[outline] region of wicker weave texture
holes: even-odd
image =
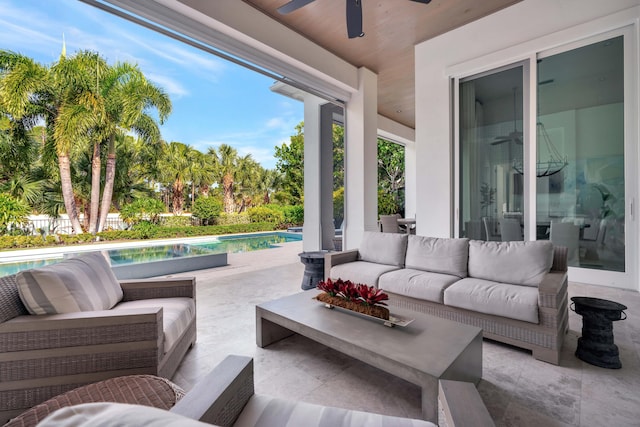
[[[37,330],[25,332],[14,332],[0,333],[0,353],[35,350],[107,344],[142,341],[152,339],[157,335],[157,323],[132,323],[134,324],[113,325],[107,326],[74,328],[54,330]]]
[[[99,402],[112,402],[136,404],[154,407],[167,410],[171,408],[185,393],[180,387],[163,378],[149,375],[133,375],[114,378],[76,388],[53,398],[34,407],[10,421],[5,427],[21,427],[34,426],[52,412],[63,407],[84,403]]]
[[[65,376],[79,374],[151,367],[157,365],[157,355],[155,347],[150,349],[127,351],[72,355],[67,355],[59,357],[53,357],[28,359],[0,362],[0,381],[20,381],[41,378]]]
[[[218,426],[225,427],[232,426],[240,414],[251,397],[254,393],[254,383],[253,372],[241,379],[241,384],[236,394],[230,399],[226,403],[223,408],[212,421],[213,424]]]
[[[163,298],[185,297],[192,298],[193,296],[193,286],[189,285],[187,286],[175,285],[177,286],[165,287],[135,288],[123,288],[124,298],[123,296],[123,301],[128,301],[148,299]]]
[[[15,275],[0,277],[0,323],[4,322],[21,315],[25,315],[29,314],[28,311],[22,302],[19,295]]]

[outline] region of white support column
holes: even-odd
[[[327,102],[320,98],[306,94],[304,101],[304,213],[303,238],[303,251],[307,252],[320,250],[322,246],[321,211],[321,105]]]
[[[416,155],[415,142],[405,143],[405,217],[409,218],[412,217],[416,217],[417,184],[416,177]],[[415,224],[418,224],[417,219]]]
[[[345,229],[343,235],[343,249],[350,249],[355,248],[360,244],[364,231],[377,231],[377,96],[377,75],[366,68],[359,68],[358,73],[358,92],[353,94],[346,107],[345,123]]]

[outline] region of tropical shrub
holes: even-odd
[[[143,221],[149,222],[154,224],[158,224],[160,220],[160,214],[165,211],[165,205],[160,200],[149,198],[139,198],[129,204],[122,207],[120,211],[121,219],[128,224],[133,225],[137,224]]]
[[[216,223],[216,219],[220,217],[220,215],[223,210],[223,203],[217,197],[200,197],[195,200],[192,209],[193,216],[201,220],[202,225],[212,225]]]
[[[174,215],[166,216],[161,217],[161,221],[160,222],[163,227],[186,227],[192,225],[190,216]]]
[[[138,238],[143,239],[149,239],[154,237],[158,228],[158,226],[150,221],[141,221],[133,225],[132,230]]]
[[[13,230],[20,229],[27,223],[27,218],[29,214],[30,210],[29,206],[24,202],[5,193],[0,193],[0,233],[5,234]]]
[[[344,187],[341,187],[333,192],[333,215],[336,227],[339,227],[342,222],[344,218]]]
[[[399,212],[400,207],[399,206],[394,195],[387,192],[383,190],[378,190],[378,215],[391,215]]]
[[[110,230],[97,233],[97,237],[102,241],[132,240],[187,237],[196,236],[208,236],[267,231],[272,231],[276,229],[276,225],[272,223],[246,223],[242,224],[188,227],[160,227],[153,224],[136,226],[137,230]],[[0,236],[0,249],[25,248],[88,243],[94,240],[96,236],[88,233],[78,235],[49,235],[44,237],[40,235],[16,236]]]
[[[267,205],[249,208],[247,213],[252,223],[259,222],[269,222],[277,224],[280,224],[284,222],[285,215],[282,211],[274,207]]]
[[[240,213],[228,213],[222,212],[219,217],[217,221],[219,225],[229,225],[244,224],[248,224],[251,222],[249,217],[246,212]]]
[[[287,224],[298,225],[302,225],[304,221],[304,207],[301,205],[295,205],[293,206],[284,206],[282,210],[284,215],[284,222]]]

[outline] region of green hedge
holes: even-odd
[[[258,223],[206,226],[196,227],[192,226],[186,227],[159,227],[152,224],[148,226],[139,224],[132,230],[110,230],[97,233],[100,241],[136,240],[187,237],[243,233],[265,231],[273,231],[277,228],[275,223]],[[0,249],[17,249],[87,243],[95,241],[96,237],[88,233],[77,235],[49,235],[45,237],[41,236],[0,236]]]

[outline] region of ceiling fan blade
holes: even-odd
[[[292,0],[277,9],[278,13],[282,14],[284,15],[292,12],[316,0]]]
[[[420,3],[427,4],[431,2],[431,0],[410,0],[412,1]]]
[[[348,37],[351,38],[361,37],[365,35],[362,30],[363,26],[362,19],[362,0],[346,0],[346,11],[347,27]]]

